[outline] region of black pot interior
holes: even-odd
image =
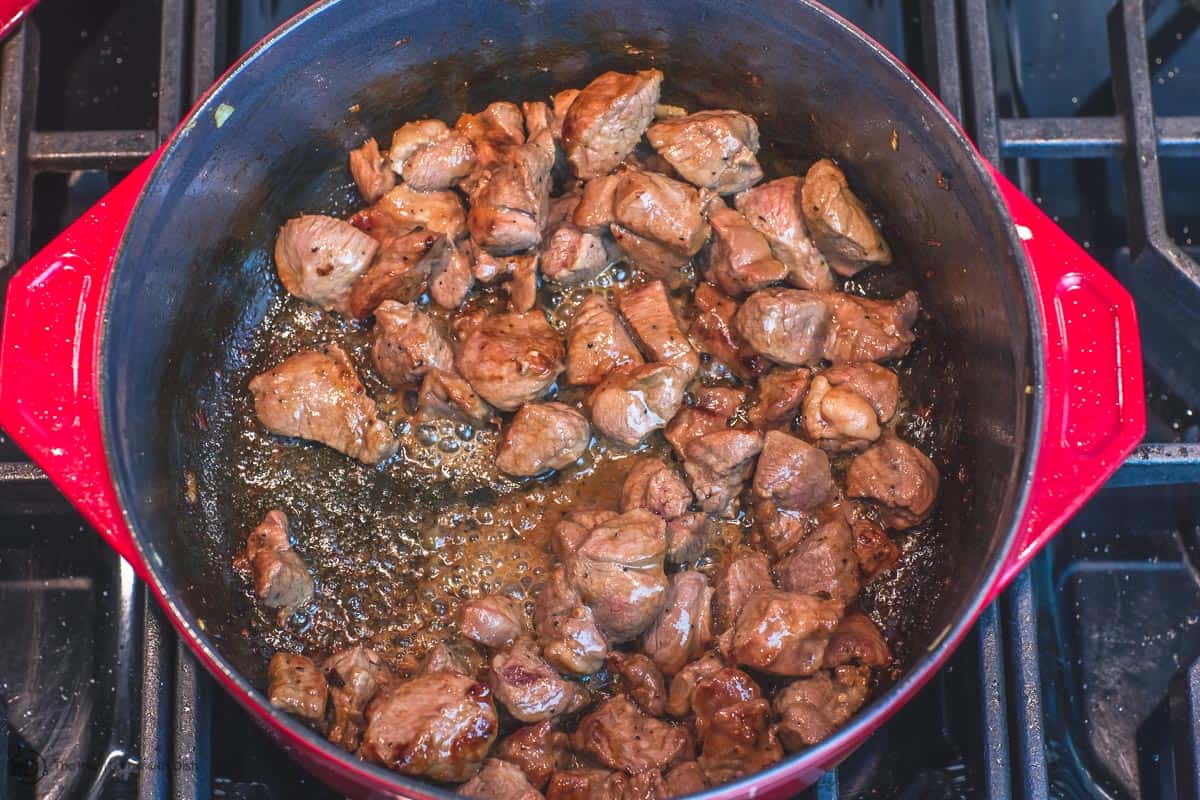
[[[899,267],[866,288],[889,296],[913,285],[922,297],[921,344],[903,367],[912,408],[903,431],[931,454],[944,475],[937,518],[911,535],[901,569],[871,592],[902,661],[909,666],[936,643],[977,594],[1011,528],[1030,430],[1031,334],[1019,263],[989,187],[963,143],[903,77],[841,25],[804,3],[697,0],[575,2],[568,0],[379,3],[372,0],[344,0],[329,4],[252,58],[200,110],[161,163],[129,227],[112,288],[105,354],[104,417],[120,493],[152,567],[229,663],[261,688],[270,650],[302,640],[260,635],[274,626],[258,613],[232,563],[250,529],[268,508],[283,506],[293,519],[299,549],[311,563],[341,564],[341,592],[361,578],[359,600],[340,608],[350,637],[371,632],[372,615],[392,602],[391,579],[413,569],[404,557],[412,502],[431,502],[428,488],[405,482],[403,464],[368,469],[324,448],[280,445],[245,420],[248,377],[332,329],[287,338],[257,333],[264,322],[306,313],[285,297],[272,268],[271,250],[277,226],[299,212],[346,213],[358,200],[345,165],[347,152],[369,134],[387,141],[398,123],[432,114],[449,121],[494,99],[538,99],[557,89],[581,85],[605,69],[661,68],[666,74],[664,100],[690,107],[735,107],[758,117],[769,178],[794,172],[819,155],[831,155],[847,167],[852,183],[882,219]],[[346,640],[329,628],[315,633],[334,645]],[[358,547],[374,547],[371,559],[355,561]]]

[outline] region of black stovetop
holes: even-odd
[[[1200,231],[1200,4],[1191,0],[1106,0],[846,0],[830,3],[907,61],[965,122],[987,158],[1004,158],[1005,170],[1135,293],[1142,319],[1151,412],[1148,442],[984,616],[945,670],[847,762],[804,796],[819,798],[1200,798],[1200,538],[1196,485],[1200,471],[1200,275],[1191,241]],[[272,798],[334,796],[292,764],[196,666],[133,576],[14,446],[0,436],[0,619],[0,749],[0,797]],[[0,263],[5,277],[150,152],[217,72],[303,2],[299,0],[45,0],[33,17],[3,43],[0,58]]]

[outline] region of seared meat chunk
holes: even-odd
[[[876,577],[891,570],[899,559],[899,547],[892,541],[883,527],[870,512],[866,504],[857,502],[849,502],[843,506],[843,512],[853,532],[855,554],[858,559],[864,584],[868,583]]]
[[[814,239],[833,267],[840,275],[853,276],[865,267],[890,264],[893,260],[890,248],[859,199],[850,188],[842,171],[829,159],[821,159],[810,168],[806,175],[801,189],[802,205],[805,219]]]
[[[594,673],[602,667],[608,651],[607,640],[597,624],[592,609],[583,604],[578,591],[574,588],[563,567],[559,566],[552,571],[545,587],[538,595],[534,607],[534,624],[537,635],[543,644],[543,656],[560,671],[581,675]]]
[[[349,168],[361,196],[368,203],[373,203],[394,187],[396,182],[396,176],[392,169],[389,157],[381,154],[375,138],[369,138],[359,147],[349,152]]]
[[[393,454],[397,447],[397,441],[385,422],[379,419],[374,401],[368,397],[347,356],[340,348],[330,345],[322,352],[305,350],[290,357],[276,367],[253,378],[248,385],[254,397],[256,415],[266,428],[276,434],[314,440],[325,444],[367,464],[375,464]]]
[[[376,370],[388,385],[397,387],[420,380],[430,370],[449,370],[453,368],[453,354],[433,318],[413,304],[405,304],[389,300],[382,303],[376,310],[376,325],[373,332],[372,360]]]
[[[857,595],[860,588],[859,568],[850,527],[842,518],[836,517],[818,528],[811,536],[799,543],[791,553],[779,563],[777,568],[780,585],[785,591],[807,594],[822,594],[847,603]]]
[[[330,656],[323,665],[329,688],[330,705],[333,711],[333,719],[327,738],[347,750],[353,751],[357,749],[366,724],[365,711],[369,702],[392,681],[392,674],[377,653],[361,645],[353,647]]]
[[[429,280],[429,294],[434,303],[443,308],[452,310],[458,308],[464,301],[474,282],[472,271],[472,257],[465,241],[460,244],[450,243],[441,258],[432,262]]]
[[[466,381],[451,370],[432,370],[424,376],[418,396],[417,422],[439,419],[450,419],[478,426],[487,426],[494,418],[492,409],[474,392]]]
[[[887,665],[892,659],[890,650],[879,628],[871,619],[861,612],[856,611],[848,614],[842,619],[830,640],[824,655],[823,666],[827,668],[834,668],[849,664],[859,664],[870,667],[882,667]]]
[[[675,718],[684,718],[693,712],[692,703],[696,688],[707,678],[719,672],[725,667],[718,657],[710,653],[702,658],[687,665],[674,675],[671,680],[666,708],[666,712]]]
[[[782,431],[767,431],[757,465],[753,486],[756,498],[773,501],[779,509],[810,510],[832,499],[837,490],[833,480],[828,456],[820,449]]]
[[[256,593],[266,606],[274,608],[295,608],[308,602],[314,593],[314,582],[305,564],[292,548],[290,537],[290,527],[286,515],[281,510],[270,510],[248,538],[244,556],[251,569]]]
[[[846,496],[874,501],[878,506],[881,519],[889,527],[901,530],[917,525],[929,515],[938,491],[939,477],[936,467],[929,458],[916,448],[891,435],[887,435],[852,461],[847,473],[846,484]]]
[[[595,234],[583,231],[570,222],[563,222],[550,230],[545,240],[541,257],[541,272],[547,280],[564,285],[573,285],[589,281],[603,273],[609,266],[608,254],[601,238]]]
[[[425,192],[448,189],[470,174],[475,165],[476,156],[475,149],[470,139],[460,131],[451,129],[441,120],[428,119],[407,123],[394,132],[389,153],[393,168],[413,190]]]
[[[453,643],[439,642],[426,653],[421,662],[418,670],[419,674],[435,672],[448,672],[455,673],[469,677],[473,677],[477,674],[480,665],[476,663],[479,659],[478,651],[464,646],[457,642]]]
[[[713,534],[714,524],[708,514],[701,512],[691,512],[667,521],[666,531],[667,543],[666,561],[679,566],[689,564],[702,556],[707,549]]]
[[[529,781],[519,766],[497,758],[488,758],[478,773],[458,789],[457,794],[477,800],[542,800],[542,794]]]
[[[613,652],[608,657],[607,662],[609,671],[620,678],[620,686],[624,693],[631,698],[643,712],[654,717],[661,717],[664,713],[666,698],[666,691],[663,674],[650,658],[641,654],[633,653]]]
[[[688,443],[707,434],[726,429],[729,421],[737,412],[745,399],[745,393],[740,390],[722,387],[702,387],[695,392],[693,405],[683,408],[672,420],[665,432],[665,436],[677,455],[683,459]]]
[[[576,385],[594,385],[600,383],[604,377],[618,367],[643,364],[644,360],[624,326],[603,295],[595,294],[588,297],[578,309],[568,328],[567,335],[567,382]]]
[[[915,338],[912,328],[919,310],[919,302],[915,292],[910,291],[896,300],[873,300],[837,292],[819,293],[832,312],[832,318],[824,348],[824,357],[836,365],[848,362],[875,361],[902,357],[907,354]]]
[[[391,236],[415,232],[430,232],[445,235],[450,241],[456,241],[466,234],[466,214],[458,194],[451,190],[422,192],[402,182],[386,193],[376,204],[352,217],[351,222],[377,238],[385,239]]]
[[[772,500],[757,500],[754,505],[756,525],[751,540],[758,547],[777,559],[787,554],[801,541],[810,535],[817,525],[817,519],[812,511],[779,508]]]
[[[575,409],[558,402],[527,403],[521,407],[506,430],[496,455],[496,466],[501,472],[516,476],[532,476],[550,469],[561,469],[578,460],[586,451],[591,438],[591,431],[587,419]]]
[[[536,251],[524,254],[515,254],[503,256],[497,256],[471,245],[474,255],[474,260],[472,264],[472,273],[475,279],[483,283],[491,283],[497,280],[507,278],[513,279],[518,275],[525,275],[531,272],[537,273],[537,262],[541,259]]]
[[[739,378],[748,379],[767,371],[771,364],[745,342],[736,331],[734,321],[738,309],[735,301],[725,295],[711,283],[703,282],[696,288],[694,298],[697,314],[692,323],[690,330],[691,339],[699,349],[718,361]]]
[[[556,143],[562,140],[562,126],[567,112],[581,91],[577,89],[566,89],[556,93],[551,97],[552,115],[552,132]]]
[[[812,676],[794,681],[777,695],[774,702],[775,711],[780,718],[778,735],[785,749],[792,752],[814,745],[828,737],[845,723],[865,703],[871,671],[864,667],[844,666],[832,671],[822,671]]]
[[[494,655],[491,664],[491,685],[497,701],[502,704],[514,718],[527,723],[538,722],[580,707],[587,702],[587,692],[575,683],[563,679],[554,668],[542,658],[532,640],[521,637],[510,648]]]
[[[514,102],[502,101],[490,103],[483,111],[475,114],[462,114],[453,127],[471,141],[476,153],[476,170],[464,184],[463,188],[470,191],[477,176],[514,148],[526,142],[523,112]]]
[[[478,247],[499,255],[520,252],[536,246],[540,243],[548,212],[550,184],[550,171],[553,165],[553,144],[550,140],[550,132],[541,133],[541,140],[536,139],[511,149],[482,173],[471,190],[468,223],[472,239]]]
[[[619,444],[631,448],[638,445],[652,432],[666,426],[679,410],[682,404],[687,378],[680,370],[667,363],[657,362],[638,366],[628,366],[615,369],[594,389],[587,401],[593,424],[600,432]]]
[[[669,521],[686,513],[692,499],[692,494],[677,469],[657,457],[645,457],[638,460],[630,471],[622,488],[621,501],[621,511],[627,511],[637,508],[644,508]]]
[[[752,595],[739,612],[733,631],[731,654],[736,663],[776,675],[801,676],[813,674],[820,668],[827,643],[843,613],[844,605],[841,601],[782,591],[766,590]]]
[[[516,312],[526,312],[532,310],[536,304],[538,285],[538,267],[539,259],[536,257],[528,259],[523,259],[517,263],[517,267],[505,287],[508,294],[508,310]]]
[[[671,798],[684,796],[704,792],[708,787],[703,771],[696,761],[689,761],[678,765],[667,772],[664,778],[666,797]]]
[[[579,179],[588,179],[609,173],[631,152],[650,124],[658,101],[663,73],[652,68],[632,75],[608,71],[592,81],[570,103],[562,119],[562,146]]]
[[[670,363],[684,373],[690,380],[699,369],[699,357],[683,333],[669,303],[664,285],[661,281],[652,281],[641,286],[626,289],[617,295],[617,304],[622,316],[628,324],[643,352],[650,360]]]
[[[766,238],[750,224],[743,215],[717,201],[710,209],[708,217],[712,230],[712,239],[705,277],[731,296],[738,297],[782,281],[788,272],[786,266],[774,257]]]
[[[794,369],[776,369],[759,379],[757,396],[747,412],[747,417],[753,427],[764,431],[774,429],[788,430],[808,392],[812,373],[804,367]]]
[[[698,681],[691,695],[691,706],[695,716],[695,728],[699,737],[703,740],[711,727],[714,715],[722,709],[736,703],[760,698],[762,693],[759,687],[750,676],[741,670],[729,667],[724,667],[707,674]]]
[[[568,573],[583,602],[590,607],[600,628],[609,642],[616,643],[631,640],[643,632],[654,621],[665,601],[668,583],[663,571],[665,548],[665,525],[661,518],[644,509],[634,509],[598,525],[567,560]]]
[[[666,676],[674,675],[689,662],[699,657],[708,647],[712,639],[712,606],[713,591],[703,573],[691,570],[672,575],[663,609],[654,623],[644,634],[642,648]]]
[[[546,791],[546,800],[655,800],[654,796],[638,795],[637,790],[645,786],[633,787],[633,779],[624,773],[592,768],[580,768],[557,771],[553,774]],[[654,775],[647,772],[634,777]],[[644,784],[647,780],[643,778],[640,783]]]
[[[684,468],[700,509],[720,517],[732,515],[734,501],[752,470],[754,460],[763,447],[763,436],[757,432],[734,429],[724,429],[702,436],[690,442],[684,450]]]
[[[648,140],[655,149],[683,178],[700,187],[724,194],[741,192],[760,180],[763,174],[755,156],[759,147],[759,132],[754,119],[746,114],[730,110],[710,110],[657,122],[647,130]]]
[[[565,559],[574,553],[595,528],[617,517],[617,512],[600,509],[582,509],[567,511],[555,527],[553,532],[555,549],[561,559]]]
[[[865,362],[834,367],[816,376],[804,404],[804,424],[807,435],[825,449],[834,451],[859,449],[878,439],[882,432],[881,424],[888,422],[894,416],[899,398],[899,383],[896,374],[876,364]]]
[[[622,174],[613,191],[613,223],[610,229],[619,246],[645,274],[674,286],[680,285],[684,278],[678,270],[698,252],[708,238],[710,230],[704,219],[702,198],[694,188],[657,173],[630,170]]]
[[[285,289],[293,295],[328,310],[350,313],[349,299],[352,285],[367,270],[379,248],[378,242],[348,223],[332,217],[317,215],[304,215],[290,220],[282,226],[276,239],[274,253],[276,270]]]
[[[832,314],[821,295],[801,290],[781,288],[760,290],[749,296],[738,310],[734,318],[735,329],[746,344],[771,361],[790,366],[814,365],[826,356],[826,338],[831,335]]]
[[[595,234],[607,233],[615,218],[613,210],[615,193],[626,176],[623,171],[612,174],[596,177],[589,180],[584,184],[581,195],[570,216],[572,223],[583,231]]]
[[[360,752],[365,759],[377,762],[397,772],[440,781],[461,782],[476,774],[497,734],[498,720],[489,688],[469,677],[449,672],[429,672],[399,683],[377,697],[367,708],[367,725]]]
[[[518,766],[532,786],[539,790],[543,789],[555,770],[567,768],[570,761],[567,751],[567,735],[554,729],[554,721],[546,720],[539,723],[520,728],[498,743],[496,750],[496,756]]]
[[[508,313],[486,316],[465,336],[457,360],[459,371],[477,393],[493,406],[505,411],[511,411],[543,394],[563,370],[564,347],[561,340],[539,309],[524,313]]]
[[[459,628],[463,636],[490,648],[496,649],[506,646],[526,631],[526,622],[524,613],[519,602],[507,596],[493,594],[467,600],[459,608]]]
[[[764,698],[734,702],[714,713],[702,742],[701,751],[697,761],[709,782],[713,784],[725,783],[761,770],[781,759],[783,754],[771,722],[771,706]]]
[[[425,292],[435,264],[442,264],[450,257],[450,244],[445,236],[429,231],[416,231],[407,234],[390,238],[382,247],[369,269],[354,283],[349,298],[349,310],[358,319],[366,318],[384,301],[390,300],[408,303],[415,301]]]
[[[268,698],[271,705],[294,715],[310,721],[318,721],[324,716],[328,695],[328,689],[324,675],[309,658],[296,654],[277,652],[272,657],[268,666]]]
[[[606,701],[580,721],[577,729],[569,738],[574,749],[591,757],[608,768],[623,771],[631,775],[647,770],[660,770],[693,757],[693,744],[685,729],[645,715],[626,697],[618,695]]]
[[[766,556],[761,553],[751,551],[736,557],[723,565],[717,576],[714,596],[713,609],[716,622],[722,629],[732,625],[735,621],[740,610],[744,607],[751,596],[761,591],[773,589],[774,585],[770,570],[770,562]]]
[[[735,200],[736,207],[746,218],[752,226],[767,238],[773,256],[787,267],[786,281],[797,288],[815,290],[832,290],[835,284],[830,266],[810,237],[803,217],[801,195],[802,180],[793,176],[779,179],[741,193]]]

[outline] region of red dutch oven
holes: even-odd
[[[9,284],[0,352],[0,424],[149,585],[180,634],[218,681],[298,759],[330,785],[353,796],[448,797],[446,791],[360,761],[270,706],[263,693],[262,650],[238,635],[246,611],[243,586],[228,566],[246,533],[223,524],[216,496],[209,517],[185,511],[182,475],[195,454],[210,445],[193,422],[198,409],[218,414],[244,386],[223,385],[279,288],[269,259],[276,226],[301,211],[346,212],[354,198],[344,155],[367,135],[384,136],[402,120],[431,115],[449,118],[498,98],[540,98],[557,88],[581,85],[604,69],[661,68],[667,75],[665,100],[691,107],[735,107],[759,118],[767,166],[780,173],[820,154],[838,158],[872,207],[881,211],[898,266],[918,289],[936,340],[921,382],[944,424],[930,443],[944,478],[937,519],[937,557],[924,566],[942,576],[938,598],[906,625],[902,675],[833,737],[756,775],[710,790],[709,797],[785,796],[837,764],[915,693],[958,645],[982,609],[1117,468],[1145,432],[1138,328],[1131,299],[1105,271],[980,156],[948,113],[902,64],[870,38],[816,2],[488,0],[325,0],[293,18],[252,49],[210,90],[161,149],[19,271]]]

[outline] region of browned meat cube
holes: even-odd
[[[826,357],[826,339],[832,331],[832,315],[822,295],[801,290],[781,288],[772,288],[755,292],[746,299],[734,317],[734,326],[737,333],[748,346],[769,360],[788,366],[814,365]]]
[[[591,757],[604,766],[632,775],[647,770],[660,770],[693,757],[694,749],[691,739],[684,728],[645,715],[626,697],[618,695],[606,701],[580,721],[577,729],[570,737],[572,748]]]
[[[543,590],[538,594],[534,608],[534,625],[538,638],[543,644],[543,656],[560,671],[582,675],[595,673],[603,666],[608,650],[607,640],[597,624],[592,609],[583,604],[579,594],[569,580],[563,567],[559,566],[553,570]]]
[[[712,230],[712,240],[709,252],[705,278],[733,297],[739,297],[782,281],[788,272],[785,265],[774,257],[766,237],[750,225],[743,215],[717,201],[711,206],[708,217]]]
[[[561,469],[575,462],[587,451],[591,438],[591,430],[586,417],[574,409],[561,403],[548,402],[544,403],[527,403],[521,407],[505,431],[496,456],[496,466],[501,472],[516,476],[532,476],[551,469]]]
[[[891,570],[899,559],[900,551],[896,543],[892,541],[883,527],[866,503],[848,502],[843,507],[843,512],[852,529],[855,553],[858,559],[864,584],[869,583],[875,578]]]
[[[887,368],[871,362],[845,364],[828,368],[821,373],[832,387],[850,389],[865,398],[871,405],[882,425],[891,421],[895,415],[899,405],[900,395],[899,379],[895,373]]]
[[[771,500],[757,500],[754,505],[755,520],[756,524],[751,536],[752,543],[776,559],[780,558],[788,553],[801,541],[810,535],[817,525],[817,518],[812,512],[780,508]]]
[[[766,556],[761,553],[751,551],[740,555],[723,565],[716,578],[713,606],[714,614],[717,623],[722,629],[730,626],[735,622],[738,613],[751,596],[761,591],[773,589],[774,585],[770,570],[770,562]]]
[[[469,384],[452,370],[432,370],[424,376],[419,393],[416,420],[422,422],[439,419],[450,419],[482,427],[490,424],[494,418],[492,410],[472,389]]]
[[[579,509],[566,512],[553,530],[553,541],[556,551],[561,558],[565,559],[575,552],[592,531],[598,526],[619,516],[616,512],[602,509]]]
[[[824,357],[836,365],[851,362],[877,361],[902,357],[907,354],[916,337],[911,330],[920,308],[916,293],[911,291],[895,300],[873,300],[836,292],[818,293],[833,313],[824,349]]]
[[[402,183],[388,191],[374,206],[351,217],[351,222],[378,237],[409,233],[417,230],[441,234],[451,241],[457,241],[466,234],[466,214],[458,194],[450,190],[424,192]]]
[[[858,593],[861,586],[858,561],[850,527],[842,518],[836,517],[821,526],[808,538],[800,542],[788,556],[779,562],[777,569],[780,587],[786,591],[807,594],[823,594],[848,604]]]
[[[632,170],[622,173],[613,193],[613,224],[609,227],[618,245],[645,274],[662,280],[672,287],[682,285],[685,281],[680,269],[698,252],[708,238],[710,230],[703,216],[703,204],[701,196],[694,188],[657,173]]]
[[[470,209],[468,223],[472,239],[478,247],[498,255],[522,252],[540,244],[548,213],[551,169],[553,165],[553,144],[547,130],[539,138],[510,149],[482,173],[469,194]]]
[[[724,667],[722,661],[715,655],[710,653],[684,667],[672,677],[665,711],[675,718],[684,718],[693,712],[692,701],[697,686],[707,678],[721,671]]]
[[[715,527],[712,519],[705,512],[691,512],[667,521],[666,535],[667,539],[667,547],[666,558],[667,562],[676,565],[687,565],[699,558],[706,552]]]
[[[245,558],[251,569],[256,593],[269,608],[295,608],[308,602],[314,593],[314,582],[306,566],[292,548],[290,538],[290,527],[286,515],[281,510],[273,510],[268,512],[247,540]]]
[[[726,429],[729,420],[735,415],[745,399],[744,391],[723,387],[702,387],[695,392],[693,405],[685,407],[672,419],[665,432],[665,436],[677,455],[682,459],[689,443],[707,434]]]
[[[405,124],[393,134],[389,155],[395,172],[403,176],[405,182],[415,190],[425,192],[449,189],[471,173],[476,164],[476,153],[472,141],[460,131],[451,129],[439,120],[423,120]]]
[[[642,365],[644,361],[637,347],[605,297],[597,293],[588,297],[579,308],[569,325],[567,333],[567,382],[574,385],[596,385],[617,367]]]
[[[622,316],[632,331],[644,354],[652,360],[669,363],[678,368],[690,379],[695,376],[699,368],[699,357],[683,333],[670,305],[663,283],[659,281],[652,281],[640,286],[626,289],[617,295],[617,304]]]
[[[901,530],[917,525],[929,515],[938,491],[939,475],[933,462],[919,450],[889,434],[853,460],[847,472],[846,493],[849,497],[874,501],[878,506],[881,519],[889,527]]]
[[[765,699],[758,698],[735,702],[714,712],[704,738],[697,762],[711,784],[722,784],[761,770],[783,758],[783,752],[771,723],[771,706]]]
[[[358,748],[365,725],[365,710],[370,701],[393,681],[392,674],[377,653],[361,645],[331,655],[323,665],[329,687],[329,697],[333,712],[333,721],[327,736],[331,741],[352,752]]]
[[[601,274],[608,268],[610,261],[603,241],[599,236],[581,230],[569,222],[565,222],[551,229],[545,240],[541,257],[541,272],[547,280],[564,285],[573,285],[588,282]]]
[[[631,790],[629,777],[624,773],[592,768],[581,768],[556,771],[551,778],[546,790],[546,800],[640,800],[629,796]]]
[[[622,487],[621,500],[621,511],[627,511],[637,508],[644,508],[669,521],[686,513],[692,500],[692,495],[679,471],[671,465],[656,457],[639,458],[630,471]]]
[[[850,664],[858,664],[870,667],[883,667],[891,662],[892,656],[882,633],[876,624],[864,614],[856,611],[846,615],[835,630],[825,651],[823,666],[827,668],[835,668]]]
[[[552,114],[552,131],[555,141],[561,141],[562,135],[562,126],[567,112],[581,91],[577,89],[565,89],[551,96]]]
[[[497,735],[498,719],[489,688],[469,677],[449,672],[429,672],[399,683],[377,697],[367,708],[367,726],[360,751],[364,758],[401,773],[440,781],[463,782],[477,773]]]
[[[703,740],[711,727],[715,713],[738,702],[759,699],[762,695],[761,689],[747,673],[735,668],[724,667],[704,676],[696,685],[691,696],[691,705],[695,716],[694,725],[698,736]]]
[[[460,373],[487,402],[503,411],[514,411],[524,403],[537,399],[546,391],[564,369],[564,346],[558,334],[548,323],[540,309],[524,313],[508,313],[486,316],[464,339],[456,362]]]
[[[697,286],[694,296],[695,307],[697,312],[689,332],[693,343],[701,350],[725,366],[736,376],[743,379],[752,378],[765,372],[770,368],[770,363],[745,342],[735,328],[735,316],[738,309],[735,301],[725,295],[711,283],[703,282]]]
[[[485,170],[515,147],[525,143],[524,118],[521,109],[512,102],[502,101],[489,104],[484,110],[476,114],[463,114],[457,121],[454,127],[471,141],[476,153],[476,170],[464,184],[463,188],[468,191],[473,187],[473,182],[479,173]]]
[[[850,188],[842,171],[829,159],[821,159],[811,167],[805,177],[801,191],[805,219],[814,239],[833,267],[840,275],[853,276],[864,268],[874,265],[886,265],[892,262],[891,250],[862,203]]]
[[[521,637],[509,648],[496,654],[491,661],[491,684],[496,699],[515,718],[525,723],[539,722],[582,707],[588,700],[587,691],[575,683],[563,679],[554,668],[543,659],[531,639]]]
[[[766,590],[757,593],[748,598],[738,615],[733,630],[731,654],[736,663],[776,675],[801,676],[813,674],[820,668],[827,643],[843,613],[844,605],[841,601],[782,591]]]
[[[276,367],[253,378],[248,385],[254,397],[256,416],[271,433],[319,441],[367,464],[374,464],[394,454],[398,443],[385,422],[379,419],[374,401],[368,397],[347,356],[341,349],[331,345],[324,352],[304,351],[290,357]]]
[[[294,715],[313,722],[321,720],[325,713],[328,695],[328,689],[324,675],[310,659],[302,655],[278,652],[272,656],[268,668],[268,698],[271,705]]]
[[[501,595],[486,595],[463,602],[459,609],[459,628],[463,636],[490,648],[496,649],[506,646],[526,631],[526,621],[524,613],[519,602],[509,597]]]
[[[370,137],[359,147],[349,152],[349,168],[361,196],[368,203],[373,203],[394,187],[396,182],[396,176],[392,169],[390,158],[382,154],[375,139]]]
[[[704,774],[696,761],[689,761],[678,765],[667,772],[664,778],[667,799],[704,792],[708,787]]]
[[[418,672],[422,674],[434,672],[450,672],[474,678],[478,673],[480,664],[476,663],[480,660],[478,652],[457,642],[451,643],[439,642],[427,652],[421,662]]]
[[[725,429],[704,435],[690,442],[684,450],[684,468],[700,509],[720,517],[732,516],[733,503],[752,470],[755,458],[763,447],[763,437],[759,432],[734,429]]]
[[[532,786],[539,790],[544,789],[554,771],[567,768],[571,760],[567,751],[567,734],[554,730],[554,720],[546,720],[539,723],[520,728],[498,743],[496,750],[496,756],[518,766]]]
[[[829,501],[835,496],[837,489],[833,481],[829,459],[823,451],[795,437],[781,431],[767,431],[757,465],[753,486],[756,498],[773,502],[779,508],[805,511],[813,509]]]
[[[665,600],[668,583],[664,573],[665,525],[661,518],[644,509],[634,509],[598,525],[567,560],[568,574],[583,603],[590,607],[600,628],[611,644],[634,639],[653,623]]]
[[[615,442],[629,448],[637,447],[652,431],[664,428],[682,406],[687,377],[679,370],[668,363],[656,362],[639,366],[620,367],[610,372],[588,397],[587,404],[595,428]]]
[[[609,173],[631,152],[650,124],[658,101],[663,73],[653,68],[631,75],[608,71],[590,82],[570,103],[563,116],[561,137],[563,148],[578,177],[584,180]]]
[[[748,410],[747,418],[755,428],[765,431],[773,429],[789,430],[792,422],[800,408],[810,385],[811,372],[805,368],[776,369],[760,378],[758,384],[758,394]]]
[[[429,294],[434,303],[443,308],[452,310],[458,308],[466,298],[474,282],[472,271],[472,257],[469,247],[469,240],[464,240],[461,244],[449,243],[442,257],[432,262],[429,279]]]
[[[416,301],[426,291],[434,265],[446,261],[450,254],[450,246],[446,236],[428,231],[416,231],[387,240],[368,269],[355,283],[349,297],[349,310],[358,319],[369,317],[381,303],[388,300],[410,303]]]
[[[779,718],[778,735],[785,749],[792,752],[817,744],[829,736],[849,720],[852,715],[864,704],[869,687],[870,671],[867,667],[839,667],[832,672],[822,671],[810,677],[797,680],[782,690],[775,698],[774,707]]]
[[[803,217],[801,195],[802,179],[793,176],[779,179],[741,193],[735,200],[736,207],[746,218],[752,226],[767,238],[772,254],[787,267],[786,281],[797,288],[815,290],[832,290],[835,284],[830,266],[810,237]]]
[[[376,310],[376,323],[373,333],[372,359],[375,369],[388,385],[397,387],[418,381],[430,370],[453,370],[453,353],[432,317],[413,304],[405,304],[389,300],[382,303]]]
[[[899,397],[899,382],[894,372],[870,362],[850,364],[832,368],[814,377],[811,388],[804,404],[804,427],[808,437],[827,450],[840,451],[861,449],[878,439],[882,432],[881,426],[894,416]]]
[[[484,763],[480,771],[468,781],[458,788],[457,794],[477,800],[542,800],[542,794],[529,781],[519,766],[497,758],[489,758]]]
[[[618,172],[613,174],[596,177],[589,180],[584,184],[581,195],[570,216],[572,223],[583,231],[595,234],[607,233],[610,226],[615,220],[614,211],[614,198],[618,187],[624,179],[624,172]]]
[[[712,640],[712,605],[713,591],[703,573],[690,570],[672,575],[663,608],[655,622],[644,634],[642,648],[666,676],[675,675],[689,662],[699,657],[708,647]]]
[[[663,674],[650,658],[641,654],[633,653],[613,652],[608,656],[607,663],[609,672],[618,677],[621,690],[634,701],[643,712],[654,717],[660,717],[664,714],[666,699],[666,691]]]
[[[328,310],[350,313],[349,301],[351,289],[357,279],[368,269],[379,248],[378,242],[348,223],[328,216],[305,215],[290,220],[281,227],[275,243],[274,256],[276,270],[285,289],[293,295]]]
[[[733,110],[710,110],[657,122],[648,129],[647,136],[651,145],[683,178],[696,185],[723,194],[731,194],[743,191],[761,179],[763,174],[755,155],[759,147],[758,127],[752,117]]]

